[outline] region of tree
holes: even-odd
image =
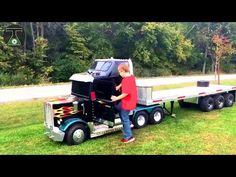
[[[85,39],[80,33],[78,30],[80,24],[76,23],[69,23],[65,25],[65,29],[68,40],[66,53],[60,58],[54,62],[54,69],[53,76],[55,77],[54,81],[67,81],[70,76],[75,73],[84,72],[89,66],[91,61],[90,58],[91,53],[89,49],[87,48],[86,43],[87,43]]]
[[[114,49],[112,45],[112,40],[113,42],[114,38],[110,23],[98,22],[91,22],[87,23],[78,23],[78,32],[83,36],[86,41],[86,45],[89,49],[91,53],[91,58],[107,58],[114,57]]]
[[[224,56],[227,55],[233,54],[235,51],[236,50],[232,48],[232,44],[231,44],[229,39],[228,38],[223,36],[223,35],[216,34],[212,37],[212,41],[215,45],[213,49],[215,58],[215,78],[216,80],[216,75],[218,76],[217,79],[218,84],[220,84],[220,64]]]
[[[47,57],[48,43],[47,39],[41,38],[43,37],[38,37],[35,41],[35,47],[33,51],[29,52],[28,53],[26,65],[29,67],[34,77],[34,79],[38,80],[40,83],[40,81],[44,81],[48,79],[48,75],[52,72],[52,67],[48,65]]]
[[[78,23],[70,23],[66,25],[65,24],[65,29],[67,34],[69,38],[69,43],[68,52],[75,58],[83,60],[87,60],[90,54],[90,53],[89,49],[85,46],[86,41],[83,37],[78,31]]]
[[[190,40],[186,39],[182,32],[174,25],[169,23],[155,23],[145,23],[142,27],[140,31],[139,38],[135,43],[135,48],[132,59],[133,57],[137,63],[138,62],[141,68],[148,68],[150,73],[153,75],[163,75],[170,74],[173,72],[178,73],[182,69],[184,64],[187,60],[190,55],[191,57],[192,44]]]
[[[114,57],[121,58],[131,58],[135,48],[135,41],[139,31],[140,31],[144,23],[140,22],[115,22],[111,23],[107,23],[108,29],[107,27],[106,34],[106,35],[109,39],[112,45],[114,52]]]
[[[190,22],[192,23],[187,23],[188,25],[188,29],[186,30],[186,34],[185,36],[191,39],[194,45],[194,51],[193,55],[197,55],[199,59],[199,64],[201,65],[201,69],[203,74],[205,74],[208,67],[207,68],[207,63],[212,65],[211,66],[211,71],[214,72],[214,68],[215,62],[214,57],[212,53],[212,39],[213,35],[218,34],[224,35],[228,36],[231,32],[229,25],[229,23],[223,22],[197,22]]]
[[[11,66],[10,67],[9,59],[11,55],[12,57],[12,51],[13,53],[12,47],[10,47],[6,44],[2,35],[3,35],[3,29],[4,28],[0,27],[0,69],[1,67],[0,72],[3,73],[7,73],[9,70]]]

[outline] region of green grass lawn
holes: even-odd
[[[136,142],[129,144],[123,144],[119,141],[122,137],[122,131],[88,140],[81,145],[71,146],[61,143],[53,142],[44,135],[43,100],[36,100],[32,101],[16,102],[1,104],[0,109],[0,154],[87,154],[97,155],[104,154],[113,155],[148,154],[152,155],[167,154],[236,154],[236,106],[219,110],[215,110],[206,114],[195,108],[179,108],[178,104],[175,104],[175,112],[177,116],[176,121],[171,116],[166,116],[162,123],[158,125],[149,125],[141,129],[133,129],[134,136],[136,137]],[[165,86],[159,86],[158,89],[162,89],[177,88],[185,86],[191,86],[195,83],[190,83],[186,84],[181,84]],[[236,81],[231,80],[229,81],[222,81],[222,84],[236,85]]]

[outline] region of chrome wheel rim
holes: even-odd
[[[145,123],[145,117],[142,115],[140,115],[139,117],[138,115],[137,122],[139,126],[143,126]]]
[[[156,123],[157,122],[161,120],[161,113],[160,112],[156,112],[154,115],[154,119]]]
[[[79,142],[83,141],[84,137],[84,131],[80,129],[76,130],[73,134],[73,138],[74,142],[80,143]]]

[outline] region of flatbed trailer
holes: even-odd
[[[216,85],[212,85],[205,87],[194,86],[174,89],[160,90],[156,90],[157,86],[156,86],[151,83],[147,83],[143,84],[142,82],[137,81],[138,97],[138,103],[141,105],[149,106],[153,105],[162,104],[162,108],[169,114],[175,116],[173,113],[174,106],[174,102],[177,101],[181,107],[187,107],[191,104],[199,105],[200,109],[205,112],[208,112],[214,109],[220,109],[224,107],[228,107],[232,106],[235,101],[236,95],[236,86]],[[167,102],[171,102],[171,109],[170,111],[166,109],[165,105]]]
[[[236,86],[215,85],[211,85],[208,87],[196,87],[198,86],[187,87],[174,89],[162,90],[155,90],[154,86],[150,85],[150,86],[145,85],[144,87],[141,82],[137,84],[138,92],[138,103],[142,105],[154,105],[158,103],[163,103],[171,101],[188,100],[195,98],[195,99],[194,103],[198,104],[199,102],[199,98],[207,96],[225,93],[233,93],[235,97],[235,94]]]

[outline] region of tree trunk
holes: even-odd
[[[36,29],[37,39],[39,36],[39,22],[36,22]]]
[[[26,51],[26,43],[27,41],[26,36],[27,22],[24,22],[24,54]]]
[[[205,69],[206,71],[206,58],[204,58],[203,68],[202,69],[202,73],[205,74],[206,73]]]
[[[204,57],[204,61],[202,71],[203,74],[207,73],[206,72],[206,61],[208,53],[208,45],[206,45],[205,50]]]
[[[220,84],[220,61],[216,61],[215,66],[215,82],[216,80],[216,76],[217,78],[217,82],[219,86]]]
[[[212,69],[211,68],[212,72],[213,74],[215,70],[215,62],[213,58],[211,58],[212,60],[212,65],[211,67]]]
[[[40,24],[41,33],[41,37],[45,38],[44,37],[44,23],[42,21]]]
[[[35,40],[33,27],[33,23],[31,21],[30,23],[31,32],[32,38],[32,44],[34,50],[35,48]]]
[[[196,26],[197,25],[193,25],[189,31],[185,34],[187,36]]]
[[[220,85],[220,62],[218,62],[217,72],[218,76],[218,85]]]
[[[214,69],[215,81],[217,81],[218,69],[218,63],[217,58],[215,64]]]

